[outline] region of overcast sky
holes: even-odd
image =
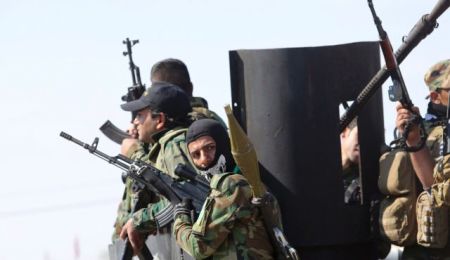
[[[119,170],[90,155],[83,149],[58,137],[62,130],[90,144],[96,135],[100,137],[99,149],[114,156],[120,148],[102,135],[97,128],[108,119],[126,129],[131,115],[120,110],[120,97],[131,84],[127,58],[121,55],[125,48],[121,41],[128,37],[141,40],[133,49],[135,63],[140,66],[143,81],[148,84],[150,65],[163,58],[174,57],[185,61],[189,68],[196,95],[205,97],[213,110],[224,116],[223,105],[231,102],[228,50],[319,46],[377,40],[378,36],[366,2],[362,0],[328,1],[276,1],[254,0],[249,1],[151,0],[134,1],[114,0],[78,1],[44,0],[1,0],[0,17],[0,43],[1,131],[1,160],[2,164],[0,198],[0,260],[31,259],[104,259],[112,230],[116,208],[123,191]],[[446,12],[439,20],[440,26],[407,57],[401,68],[413,102],[424,110],[427,91],[422,80],[426,69],[438,61],[449,58],[450,26],[450,15]],[[400,45],[402,36],[406,35],[423,14],[429,13],[437,1],[374,0],[375,7],[390,37],[395,49]],[[384,102],[385,128],[390,133],[393,126],[394,103]],[[74,258],[76,243],[80,249],[80,258]]]

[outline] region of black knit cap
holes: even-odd
[[[126,111],[131,111],[133,112],[141,110],[147,107],[158,112],[163,112],[169,117],[174,119],[186,117],[188,113],[192,111],[189,99],[185,92],[179,87],[175,85],[169,83],[163,82],[155,82],[147,89],[139,99],[121,105],[121,108]]]
[[[188,144],[194,141],[203,136],[209,136],[213,138],[216,143],[216,152],[214,160],[210,166],[212,166],[216,164],[221,154],[225,156],[226,162],[226,171],[230,172],[234,170],[235,164],[234,160],[231,153],[231,149],[229,137],[227,131],[218,121],[211,119],[201,119],[192,123],[188,129],[186,136],[186,143]]]

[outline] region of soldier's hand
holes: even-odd
[[[396,109],[397,113],[396,120],[396,126],[398,130],[400,135],[403,134],[407,121],[408,122],[413,118],[414,114],[414,113],[407,109],[402,106],[401,103],[397,102]],[[420,140],[420,129],[418,125],[413,125],[410,130],[406,141],[407,141],[408,145],[416,145]],[[413,107],[412,109],[416,114],[420,114],[418,107]]]
[[[143,247],[144,243],[144,238],[134,227],[132,221],[132,219],[129,219],[125,225],[123,227],[120,234],[120,238],[124,240],[128,237],[130,243],[133,249],[134,253],[134,255],[136,255],[140,252]]]
[[[138,132],[135,124],[131,124],[127,130],[126,132],[131,136],[131,138],[137,139],[138,137]]]
[[[130,156],[133,152],[137,150],[139,146],[139,143],[137,139],[131,138],[124,138],[121,145],[121,149],[120,153],[125,156]]]
[[[131,124],[127,130],[127,133],[132,137],[130,138],[126,138],[122,141],[120,154],[124,155],[125,156],[130,156],[133,152],[137,150],[139,146],[138,137],[138,132],[135,124]]]

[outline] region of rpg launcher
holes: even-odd
[[[134,63],[132,55],[132,48],[135,44],[139,43],[139,40],[130,40],[127,38],[123,42],[126,46],[127,50],[123,52],[123,55],[129,57],[129,67],[131,74],[132,82],[132,86],[128,87],[127,93],[121,97],[122,101],[129,102],[139,99],[145,91],[145,86],[146,85],[142,84],[139,67]],[[108,138],[117,143],[121,144],[124,138],[130,138],[130,135],[125,132],[117,127],[112,123],[108,120],[99,128]],[[132,123],[136,115],[135,112],[132,112],[131,121]]]
[[[387,32],[383,29],[381,20],[376,14],[372,0],[368,0],[368,4],[372,14],[380,39],[380,46],[386,63],[385,68],[392,80],[393,85],[389,87],[389,99],[394,102],[399,101],[403,107],[414,113],[412,117],[406,124],[402,136],[398,137],[395,133],[395,140],[391,142],[391,148],[395,149],[400,148],[409,152],[414,152],[420,150],[426,142],[426,137],[427,137],[425,128],[421,115],[411,109],[414,106],[410,98],[404,81],[396,58],[390,41]],[[420,126],[421,141],[415,146],[408,146],[406,142],[409,133],[414,126]]]
[[[151,165],[141,161],[134,161],[123,155],[110,156],[102,152],[97,149],[99,139],[96,137],[91,145],[85,143],[64,132],[60,132],[60,136],[85,148],[92,154],[119,168],[124,171],[123,180],[129,178],[133,180],[133,191],[136,192],[140,190],[145,189],[158,195],[163,196],[170,201],[170,205],[165,208],[156,214],[155,217],[158,227],[163,227],[169,224],[173,219],[173,214],[174,206],[179,203],[185,198],[191,199],[195,217],[198,216],[205,201],[210,189],[208,181],[185,165],[179,164],[174,171],[179,178],[176,179],[161,171]],[[132,251],[131,246],[127,241],[121,260],[130,260],[132,256]],[[143,259],[153,259],[148,249],[144,244],[144,248],[140,253],[147,256]],[[140,202],[135,204],[141,204],[140,208],[135,208],[134,211],[147,206],[145,203]]]
[[[264,223],[276,253],[276,259],[285,260],[298,260],[299,258],[297,251],[289,243],[282,230],[281,215],[279,211],[279,207],[275,197],[271,193],[267,191],[261,180],[258,161],[256,151],[252,143],[239,124],[232,111],[232,110],[229,104],[224,107],[227,116],[229,128],[231,151],[236,163],[244,176],[248,179],[253,191],[253,197],[252,202],[260,209],[263,216]]]

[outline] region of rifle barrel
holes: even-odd
[[[125,171],[126,171],[130,168],[130,164],[127,160],[129,159],[127,157],[121,156],[112,157],[98,150],[97,151],[98,138],[95,138],[95,139],[92,145],[85,143],[62,131],[61,130],[60,136],[64,138],[81,146],[86,149],[91,153],[100,158],[108,162]]]

